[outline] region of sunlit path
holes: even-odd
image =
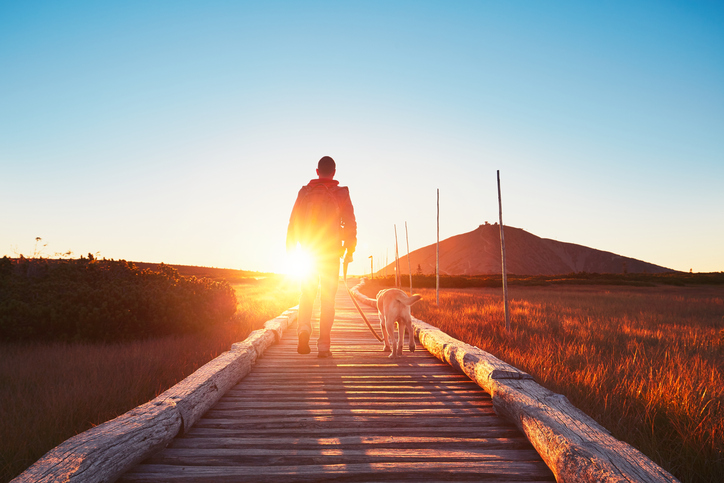
[[[121,480],[127,482],[196,481],[448,481],[554,481],[553,475],[527,440],[515,427],[494,414],[490,397],[470,379],[434,357],[418,344],[418,351],[395,361],[390,360],[370,333],[349,298],[342,284],[337,296],[337,314],[333,334],[333,359],[318,359],[314,350],[308,356],[296,353],[296,326],[289,328],[280,343],[269,348],[247,376],[231,390],[184,436],[176,438],[168,447],[127,473]],[[372,309],[364,308],[373,324],[378,318]]]

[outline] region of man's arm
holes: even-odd
[[[357,242],[357,225],[353,206],[349,195],[349,191],[347,187],[340,187],[340,207],[343,229],[343,234],[344,248],[346,249],[347,253],[344,261],[351,262],[353,258],[352,256],[356,248]]]
[[[301,188],[299,192],[291,213],[287,233],[286,243],[286,247],[287,253],[293,252],[295,248],[298,241],[298,224],[297,215],[298,207],[302,192],[304,188]]]

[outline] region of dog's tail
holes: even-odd
[[[415,294],[409,297],[402,296],[397,300],[399,300],[406,305],[410,306],[419,301],[422,297],[422,296],[418,294]]]

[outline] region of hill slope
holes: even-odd
[[[579,245],[541,238],[518,228],[505,226],[505,232],[507,272],[511,274],[526,275],[560,275],[575,272],[604,273],[657,273],[672,272],[673,270],[635,259]],[[440,273],[448,275],[475,275],[496,274],[501,272],[501,257],[499,225],[481,225],[473,231],[445,239],[440,242]],[[414,251],[410,253],[412,272],[416,274],[418,267],[426,274],[435,274],[436,246],[432,244]],[[407,256],[401,256],[400,261],[401,273],[408,273]],[[394,262],[387,267],[387,274],[394,274]],[[377,274],[384,274],[386,269],[381,269]]]

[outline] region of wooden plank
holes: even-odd
[[[503,464],[499,461],[480,461],[448,462],[391,462],[344,464],[315,464],[286,466],[276,465],[254,466],[190,466],[168,465],[143,465],[143,471],[127,473],[120,482],[152,483],[160,481],[205,483],[286,481],[287,482],[336,481],[430,481],[436,479],[442,481],[553,481],[547,476],[551,474],[542,462],[509,461]]]
[[[502,425],[497,415],[493,414],[482,416],[466,415],[464,419],[458,415],[451,415],[447,417],[435,416],[425,416],[423,421],[419,417],[402,416],[398,415],[392,418],[388,416],[358,416],[342,414],[343,415],[323,415],[317,416],[285,417],[279,416],[264,418],[257,418],[242,420],[238,418],[203,418],[197,422],[197,427],[216,427],[259,428],[282,427],[290,428],[295,427],[330,427],[332,422],[337,427],[364,427],[365,425],[371,429],[382,428],[407,427],[420,427],[424,422],[424,427],[433,428],[441,426],[448,427],[456,426],[465,427],[472,425],[478,425],[495,424]]]
[[[393,462],[455,462],[468,461],[472,462],[489,461],[509,462],[538,461],[540,456],[531,448],[495,449],[481,447],[457,448],[390,448],[370,447],[359,449],[327,446],[307,449],[293,448],[272,449],[266,448],[252,448],[244,447],[242,452],[237,448],[216,447],[212,448],[170,448],[147,460],[145,464],[159,464],[188,466],[285,465],[283,466],[318,464],[347,464]]]
[[[285,436],[227,437],[219,437],[217,433],[213,433],[214,437],[202,438],[197,434],[192,437],[179,438],[174,441],[172,448],[227,448],[231,449],[252,448],[303,448],[338,447],[353,449],[360,449],[372,446],[378,448],[429,448],[431,444],[448,449],[459,448],[472,448],[478,446],[492,450],[507,448],[520,448],[531,449],[526,439],[521,437],[513,438],[500,437],[496,438],[466,437],[415,436],[411,435],[358,435],[354,436],[346,435],[338,437]]]
[[[275,392],[271,391],[227,395],[222,402],[217,403],[221,405],[227,402],[234,402],[245,401],[248,405],[259,401],[259,395],[268,396],[263,400],[268,402],[281,401],[288,403],[292,401],[363,401],[367,400],[374,401],[401,401],[400,394],[404,395],[404,401],[424,400],[436,401],[440,400],[453,401],[473,401],[491,405],[493,401],[489,398],[484,398],[474,391],[464,390],[450,391],[444,394],[440,394],[429,390],[410,390],[392,391],[378,390],[370,392],[364,391],[329,392],[322,390],[310,390],[306,393],[296,394],[279,390]]]
[[[442,374],[420,374],[416,373],[412,374],[379,374],[362,374],[343,372],[339,374],[343,379],[352,381],[356,380],[373,381],[381,379],[390,380],[433,380],[454,381],[463,381],[473,383],[463,374],[456,373]],[[251,381],[255,379],[265,379],[261,377],[257,377],[256,373],[252,373],[246,377],[244,386],[236,386],[243,387]],[[315,371],[315,373],[308,373],[305,377],[306,380],[324,377]]]
[[[484,407],[492,409],[492,404],[488,402],[478,402],[473,399],[466,400],[458,399],[450,401],[442,401],[432,395],[432,397],[408,399],[403,401],[393,398],[388,398],[384,400],[366,397],[353,400],[347,398],[332,400],[319,398],[315,400],[308,399],[304,402],[311,402],[317,407],[322,408],[329,407],[335,410],[343,410],[347,408],[367,408],[374,409],[393,408],[427,409],[433,407],[473,407],[477,408]],[[287,410],[290,406],[289,401],[276,402],[271,400],[261,401],[257,400],[244,404],[245,410],[259,410],[280,409]],[[220,412],[225,411],[239,411],[239,399],[228,398],[214,406],[214,411]]]
[[[423,437],[459,437],[466,436],[478,438],[516,438],[528,441],[522,433],[512,424],[505,422],[498,424],[491,423],[481,427],[466,425],[451,425],[423,426],[393,427],[385,426],[373,428],[362,425],[354,427],[316,425],[311,427],[282,428],[266,427],[258,429],[243,427],[195,426],[187,433],[187,437],[200,438],[219,438],[232,437],[239,438],[246,437],[251,438],[263,436],[272,436],[281,435],[292,438],[305,437],[313,437],[319,439],[352,435],[359,437],[374,435],[379,437],[388,436],[402,437],[406,436]]]
[[[322,390],[315,388],[305,388],[304,392],[291,392],[287,389],[271,389],[228,396],[230,400],[257,400],[261,398],[265,400],[287,400],[312,401],[320,399],[332,400],[336,398],[354,398],[362,396],[385,398],[416,397],[430,397],[451,399],[457,397],[463,398],[479,396],[476,392],[466,389],[457,389],[435,392],[435,388],[404,388],[397,390],[382,388],[347,391],[343,390],[335,391]]]
[[[347,387],[351,388],[346,393],[353,395],[359,395],[368,390],[393,392],[394,391],[411,391],[416,393],[441,394],[447,389],[449,394],[478,394],[480,399],[492,401],[490,397],[475,386],[458,380],[444,381],[446,380],[437,380],[377,381],[328,379],[311,380],[299,385],[294,381],[276,381],[272,384],[264,384],[259,381],[251,381],[244,388],[227,392],[227,397],[240,398],[247,398],[252,395],[257,394],[274,393],[274,392],[300,396],[304,393],[289,392],[289,389],[304,388],[305,393],[316,394],[324,394],[328,392],[328,388],[332,385],[343,388]]]
[[[251,382],[242,390],[230,392],[228,397],[247,397],[254,394],[261,394],[287,391],[285,392],[290,395],[294,395],[293,391],[305,390],[303,391],[316,394],[345,395],[343,394],[355,395],[364,394],[365,391],[385,391],[390,393],[408,391],[431,394],[444,394],[444,390],[449,394],[462,394],[474,392],[480,395],[480,399],[492,400],[480,392],[479,388],[473,385],[458,381],[416,381],[397,382],[393,381],[348,381],[333,379],[324,379],[297,383],[293,381],[276,381],[272,384],[265,384],[255,381]]]
[[[257,420],[268,419],[320,418],[325,417],[348,417],[356,420],[363,417],[397,418],[442,417],[473,417],[487,415],[493,417],[497,416],[492,407],[487,408],[473,407],[451,407],[447,406],[437,407],[398,407],[394,406],[380,407],[370,407],[366,406],[358,408],[340,407],[319,407],[315,405],[313,409],[309,408],[301,409],[241,409],[209,410],[204,417],[210,419],[227,419],[252,418]]]

